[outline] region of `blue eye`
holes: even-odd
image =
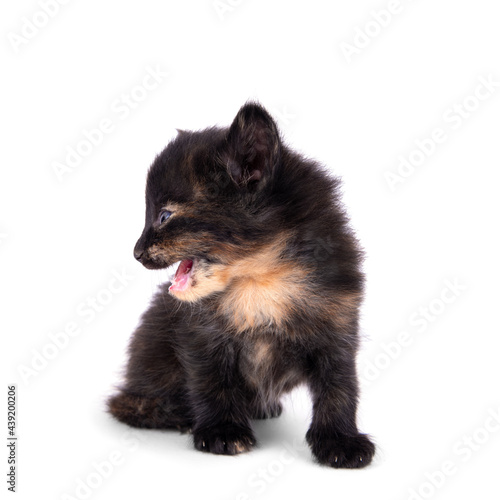
[[[167,210],[160,212],[159,223],[162,224],[168,219],[169,219],[172,214],[172,212]]]

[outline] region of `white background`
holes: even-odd
[[[500,423],[499,371],[498,284],[499,279],[498,198],[500,87],[478,88],[482,79],[500,83],[498,7],[493,0],[392,1],[309,1],[221,0],[218,11],[211,0],[163,2],[69,1],[40,28],[26,27],[27,22],[45,23],[39,3],[25,0],[2,5],[1,69],[0,290],[2,345],[2,433],[6,436],[6,385],[18,384],[18,499],[111,498],[199,498],[232,500],[250,498],[435,499],[498,498]],[[196,129],[217,124],[226,126],[248,98],[258,99],[274,114],[288,144],[327,165],[344,180],[344,200],[366,251],[367,290],[362,319],[363,346],[358,359],[362,389],[359,426],[374,436],[379,450],[373,465],[361,471],[334,470],[316,465],[303,442],[311,411],[306,391],[298,390],[287,400],[283,417],[255,425],[259,448],[241,457],[218,457],[194,451],[190,437],[172,432],[134,431],[112,420],[104,411],[104,401],[119,381],[129,337],[163,274],[144,270],[131,256],[143,223],[145,178],[148,166],[175,133],[175,128]],[[75,148],[105,118],[113,127],[76,167],[58,178],[53,164],[65,162],[68,147]],[[386,175],[412,154],[418,165],[391,190]],[[150,67],[169,74],[153,90],[137,89]],[[427,144],[437,127],[446,139],[428,147],[428,157],[415,152],[417,139]],[[126,286],[116,293],[106,292],[114,273],[125,273]],[[92,317],[87,301],[93,297],[108,302]],[[133,93],[140,100],[124,110],[121,95]],[[76,324],[78,334],[61,341],[68,324]],[[98,475],[93,464],[111,460],[118,459]],[[2,472],[7,470],[7,447],[2,448]],[[345,43],[356,47],[349,58]],[[457,118],[462,105],[468,117]],[[376,15],[389,7],[396,13]],[[92,485],[86,493],[81,481]]]

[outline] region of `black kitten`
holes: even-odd
[[[236,454],[251,449],[255,442],[250,420],[278,416],[281,412],[280,396],[305,381],[313,398],[313,419],[306,438],[319,462],[336,467],[356,468],[369,465],[376,449],[367,436],[359,433],[356,424],[358,393],[355,360],[358,343],[358,311],[362,295],[361,252],[338,200],[338,180],[328,176],[315,162],[303,158],[283,144],[274,121],[260,105],[249,103],[241,108],[229,129],[212,128],[199,132],[181,132],[155,160],[149,171],[146,193],[146,225],[133,254],[147,269],[160,269],[179,262],[174,279],[161,287],[131,339],[125,385],[109,401],[109,409],[116,418],[135,427],[192,429],[196,449],[221,454]]]

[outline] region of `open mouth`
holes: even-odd
[[[195,261],[190,259],[184,259],[179,263],[176,271],[169,288],[169,292],[183,292],[187,290],[192,284],[195,265]]]

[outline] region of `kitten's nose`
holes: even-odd
[[[143,257],[147,246],[145,242],[145,236],[146,230],[144,230],[141,236],[137,241],[134,247],[134,257],[140,262]]]
[[[135,248],[134,251],[134,257],[139,261],[141,261],[142,255],[143,257],[144,251],[141,249],[139,249]]]
[[[142,250],[138,250],[134,249],[134,257],[140,262],[142,258],[143,254],[144,256],[144,251]]]

